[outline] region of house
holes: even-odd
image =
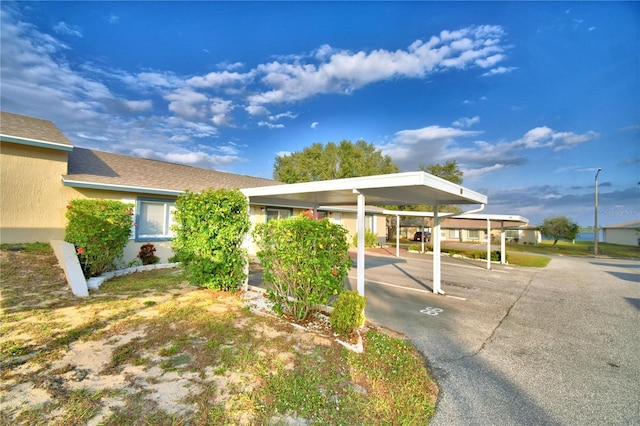
[[[341,205],[356,205],[355,222],[359,241],[363,242],[366,228],[366,203],[377,205],[410,205],[419,202],[431,205],[445,204],[486,206],[487,196],[423,172],[412,172],[292,184],[282,184],[272,180],[240,175],[74,147],[64,134],[50,121],[0,111],[0,160],[2,164],[0,178],[0,242],[9,243],[44,241],[63,238],[66,222],[65,213],[68,202],[75,198],[114,199],[134,203],[137,225],[124,252],[124,262],[134,259],[141,244],[152,240],[157,249],[156,254],[165,262],[171,255],[171,212],[176,198],[186,190],[199,191],[208,188],[239,188],[249,201],[251,221],[255,223],[290,216],[298,211],[325,206],[328,212]],[[433,276],[433,292],[442,295],[439,239],[436,235],[434,249]],[[357,290],[364,296],[365,268],[364,244],[358,244],[357,259]],[[374,229],[379,220],[374,212],[369,228]],[[439,227],[440,218],[435,218],[435,227]]]
[[[65,211],[70,200],[79,198],[110,199],[120,200],[135,205],[135,220],[139,226],[133,227],[130,242],[125,249],[123,260],[126,262],[135,258],[141,245],[152,241],[157,250],[156,255],[165,261],[173,255],[171,248],[171,214],[176,198],[187,190],[197,192],[208,188],[221,189],[242,189],[282,184],[274,180],[248,176],[76,147],[69,140],[51,121],[0,111],[0,243],[22,243],[64,238],[66,222]],[[299,214],[304,209],[283,205],[250,205],[251,223],[258,223]],[[355,212],[325,212],[332,221],[342,224],[355,235]],[[371,230],[378,221],[371,218]]]
[[[640,246],[640,220],[635,220],[601,227],[603,228],[603,242],[613,244],[633,246]]]
[[[490,238],[492,243],[499,243],[501,238],[501,230],[505,232],[506,241],[516,244],[528,244],[535,245],[541,242],[541,234],[537,227],[527,224],[528,220],[519,216],[491,215],[464,215],[460,217],[442,217],[440,235],[442,243],[453,242],[487,243],[487,220],[490,220]],[[406,217],[401,220],[401,238],[413,239],[414,232],[422,231],[423,226],[426,232],[431,232],[431,225],[433,221],[432,213],[426,213],[431,216],[419,217]]]

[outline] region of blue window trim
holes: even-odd
[[[136,200],[136,223],[140,224],[140,218],[141,212],[140,210],[142,202],[153,202],[173,204],[175,207],[175,199],[165,198],[138,197]],[[169,236],[167,237],[140,237],[139,232],[139,226],[135,226],[135,242],[152,242],[171,241],[173,238]]]

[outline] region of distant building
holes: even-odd
[[[603,228],[603,242],[613,244],[632,246],[640,246],[640,220],[631,221],[605,226]]]

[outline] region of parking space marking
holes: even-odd
[[[365,283],[372,283],[396,288],[410,291],[422,293],[426,293],[432,295],[434,294],[432,290],[420,289],[412,288],[390,283],[389,283],[367,279],[366,278]],[[468,300],[465,298],[446,294],[443,296],[450,298],[464,301]],[[354,275],[350,275],[347,277],[355,280],[357,277]]]
[[[443,312],[443,309],[431,307],[426,307],[426,308],[419,311],[421,313],[432,316],[436,316]]]

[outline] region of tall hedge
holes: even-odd
[[[218,290],[235,291],[246,278],[245,267],[247,259],[246,251],[242,247],[242,242],[250,226],[247,201],[244,195],[238,190],[217,190],[209,189],[200,193],[188,192],[178,198],[176,202],[173,249],[177,259],[182,262],[189,282],[194,285]]]
[[[260,250],[257,255],[264,267],[263,278],[267,288],[267,293],[276,311],[292,316],[295,321],[304,321],[316,310],[318,305],[326,305],[330,297],[343,291],[345,279],[352,263],[348,254],[349,244],[347,240],[347,230],[340,225],[334,224],[327,220],[317,221],[304,216],[280,220],[272,220],[265,224],[257,225],[253,235]]]
[[[97,276],[114,268],[116,260],[121,258],[131,233],[133,206],[116,200],[88,199],[76,199],[69,202],[66,213],[67,223],[65,231],[65,240],[75,245],[82,268],[86,277]]]

